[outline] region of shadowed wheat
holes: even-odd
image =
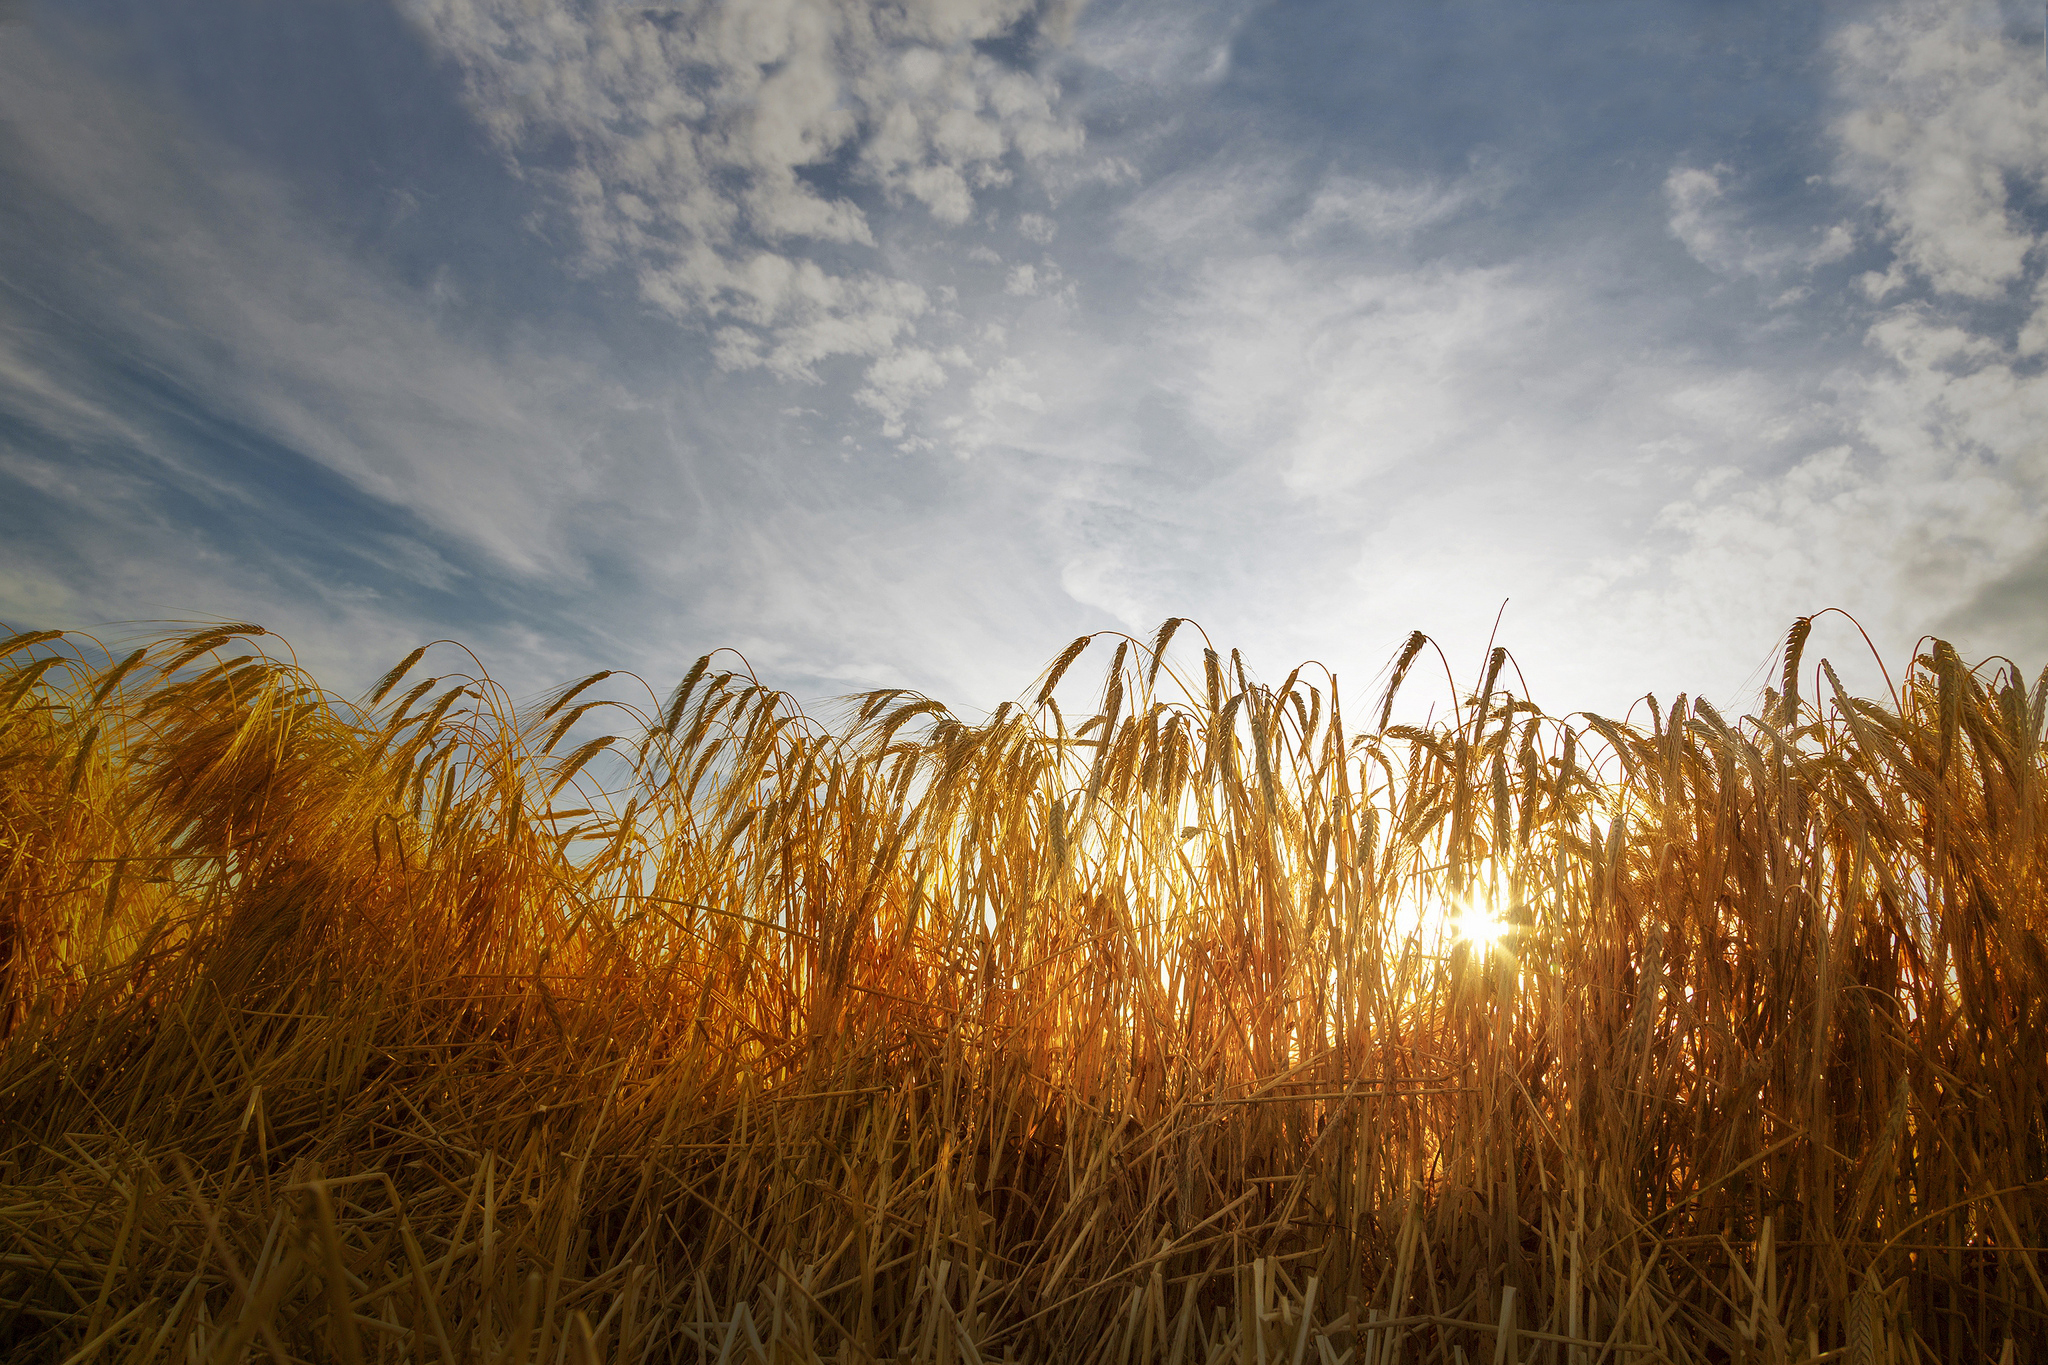
[[[1826,666],[1802,675],[1803,620],[1761,715],[1726,721],[1704,702],[1644,703],[1645,724],[1550,715],[1503,688],[1503,652],[1442,724],[1347,728],[1332,679],[1301,669],[1273,688],[1215,651],[1117,638],[1092,714],[1063,716],[1078,640],[1030,697],[977,724],[897,690],[851,698],[826,726],[714,656],[639,709],[601,698],[599,674],[521,710],[452,646],[411,656],[359,705],[336,700],[240,626],[155,643],[118,660],[48,631],[0,645],[0,1345],[15,1359],[184,1360],[1289,1362],[1981,1361],[2048,1351],[2048,988],[2042,687],[1934,645],[1882,701],[1846,696]],[[1454,907],[1485,931],[1440,933]]]

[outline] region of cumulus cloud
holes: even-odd
[[[874,362],[867,371],[865,384],[855,393],[855,400],[883,418],[883,435],[893,439],[905,436],[905,414],[917,399],[943,386],[948,380],[947,366],[964,367],[969,363],[966,353],[957,346],[939,354],[921,347],[908,346],[897,349]]]
[[[688,0],[623,7],[583,0],[407,0],[406,10],[434,47],[460,68],[475,115],[526,172],[558,186],[589,266],[629,269],[644,299],[673,317],[714,327],[720,364],[809,380],[834,356],[871,361],[862,399],[900,433],[904,398],[936,383],[931,353],[914,339],[935,304],[926,288],[879,265],[876,209],[915,206],[943,229],[967,224],[983,194],[1081,149],[1081,126],[1057,109],[1058,88],[1051,78],[988,54],[992,39],[1066,39],[1078,0],[918,0],[882,7],[855,0]],[[567,165],[549,160],[567,146]]]
[[[1019,232],[1028,239],[1041,245],[1049,244],[1057,234],[1058,226],[1049,216],[1035,213],[1026,213],[1020,216],[1018,227]]]
[[[2048,340],[2048,289],[2038,205],[2048,192],[2048,96],[2040,79],[2038,45],[2013,42],[1993,5],[1906,3],[1841,29],[1831,46],[1838,98],[1835,178],[1874,219],[1890,263],[1865,278],[1865,294],[1890,304],[1867,317],[1864,360],[1831,375],[1829,415],[1840,435],[1774,476],[1727,481],[1668,506],[1663,522],[1687,537],[1672,566],[1681,590],[1705,614],[1724,615],[1727,592],[1804,611],[1830,602],[1853,606],[1894,647],[1929,629],[1963,629],[1994,648],[2048,649],[2038,598],[2026,598],[2047,552],[2039,531],[2048,500],[2048,384],[2037,358]],[[1757,273],[1777,263],[1742,233],[1738,211],[1722,202],[1727,169],[1675,171],[1666,186],[1674,230],[1701,261],[1730,273]]]
[[[2024,50],[2007,36],[2000,9],[1988,3],[1923,3],[1894,5],[1871,21],[1845,26],[1833,43],[1841,92],[1850,107],[1836,128],[1841,148],[1838,177],[1878,207],[1895,242],[1897,269],[1912,271],[1943,292],[1981,301],[2002,296],[2025,272],[2041,241],[2013,202],[2012,186],[2048,184],[2048,84],[2043,84],[2038,48]],[[1896,272],[1885,280],[1886,293],[1904,279]]]

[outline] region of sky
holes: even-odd
[[[2048,656],[2048,77],[2039,4],[1646,0],[1235,3],[1231,0],[17,0],[0,10],[0,623],[136,634],[161,621],[251,620],[280,633],[330,688],[358,691],[419,642],[459,639],[518,695],[605,667],[666,687],[708,649],[738,648],[764,680],[810,699],[901,685],[972,711],[1017,695],[1070,638],[1188,617],[1270,681],[1313,658],[1364,700],[1411,629],[1429,632],[1468,687],[1496,630],[1539,704],[1618,713],[1646,691],[1750,707],[1792,619],[1828,608],[1811,644],[1867,690],[1930,633],[2037,673]]]

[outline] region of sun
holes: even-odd
[[[1490,950],[1500,943],[1518,927],[1489,904],[1475,901],[1467,903],[1456,912],[1453,923],[1456,941],[1473,945],[1483,951]]]

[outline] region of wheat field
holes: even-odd
[[[329,694],[256,626],[231,626],[110,650],[81,635],[15,634],[0,656],[0,1354],[21,1361],[871,1362],[1303,1365],[2048,1361],[2048,901],[2042,681],[1930,642],[1885,696],[1848,696],[1800,623],[1754,716],[1646,697],[1626,721],[1538,710],[1500,649],[1420,726],[1389,725],[1398,690],[1442,669],[1419,633],[1357,715],[1318,668],[1266,685],[1190,625],[1076,640],[1019,700],[974,723],[919,695],[883,690],[806,713],[727,653],[704,658],[671,691],[600,673],[519,705],[456,645],[417,651],[356,702]]]

